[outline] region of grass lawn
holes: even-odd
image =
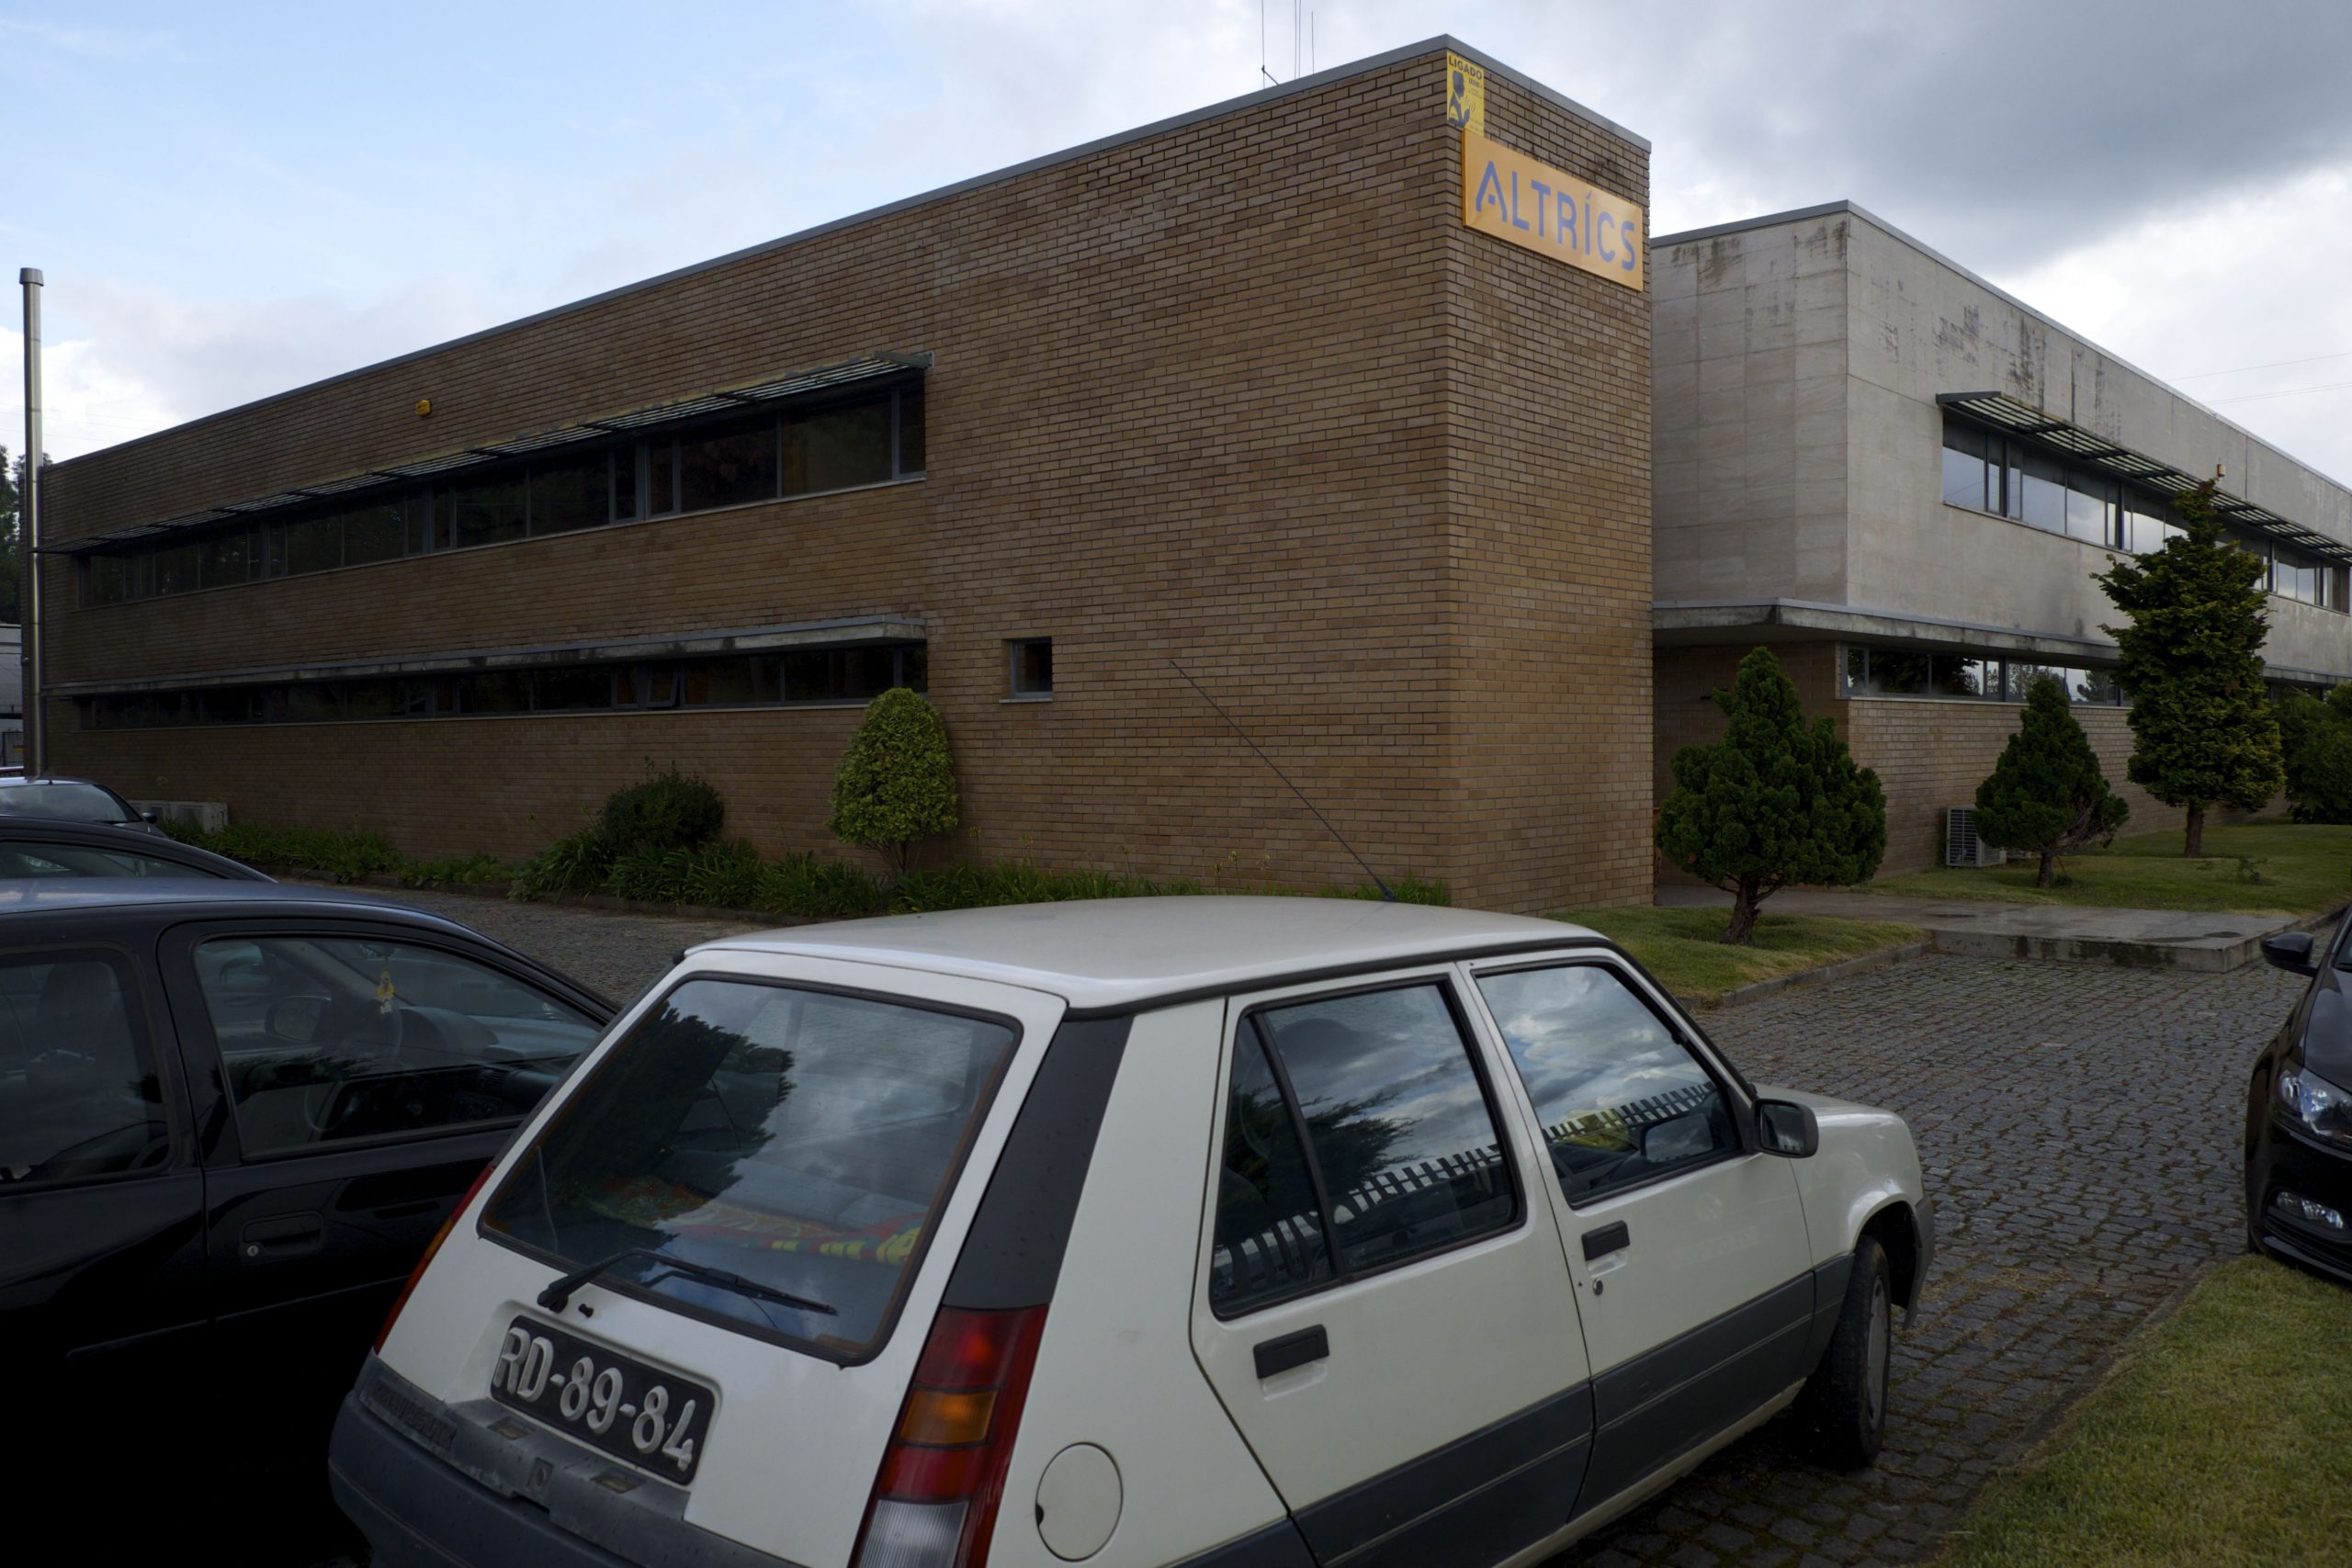
[[[2042,1565],[2276,1564],[2346,1562],[2352,1532],[2352,1381],[2342,1373],[2338,1348],[2352,1338],[2352,1292],[2260,1258],[2230,1263],[2199,1286],[2181,1312],[2140,1343],[2119,1370],[2023,1467],[1994,1483],[1939,1561],[1944,1568],[2039,1568]]]
[[[1557,918],[1588,926],[1618,942],[1671,992],[1689,1002],[1712,1006],[1724,992],[1756,981],[1818,966],[1923,939],[1920,929],[1896,922],[1772,914],[1768,902],[1756,928],[1754,946],[1726,947],[1718,940],[1729,920],[1729,908],[1623,908],[1566,913]]]
[[[2239,826],[2206,828],[2202,859],[2182,857],[2182,830],[2177,822],[2159,831],[2119,839],[2109,850],[2061,858],[2056,887],[2035,888],[2036,863],[2014,861],[1999,868],[1935,870],[1878,879],[1863,886],[1866,892],[1945,898],[2171,909],[2316,914],[2352,901],[2352,826],[2298,825],[2267,820]]]

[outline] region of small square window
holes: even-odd
[[[1046,698],[1053,695],[1053,645],[1050,638],[1032,638],[1008,642],[1011,696],[1014,698]]]

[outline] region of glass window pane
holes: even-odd
[[[1942,453],[1942,500],[1948,503],[1978,510],[1986,510],[1985,491],[1986,464],[1980,458],[1948,447]]]
[[[451,547],[465,547],[522,538],[526,533],[526,481],[519,472],[498,479],[449,487],[436,493],[436,501],[444,520],[443,532]]]
[[[486,1227],[578,1265],[639,1247],[654,1255],[608,1268],[603,1277],[668,1295],[764,1333],[822,1340],[838,1350],[857,1352],[879,1342],[922,1254],[922,1242],[954,1192],[965,1152],[1016,1043],[1015,1032],[998,1022],[877,999],[742,981],[694,979],[673,990],[570,1098],[486,1206]],[[664,1258],[707,1266],[832,1309],[821,1314],[663,1267]]]
[[[1869,656],[1872,691],[1884,694],[1926,694],[1931,682],[1931,658],[1926,653],[1873,649]]]
[[[457,711],[467,714],[518,713],[530,711],[529,688],[526,677],[519,672],[495,672],[457,678],[447,685],[453,687]]]
[[[304,682],[289,687],[288,697],[288,719],[292,722],[321,722],[339,720],[343,717],[339,689],[330,682]]]
[[[170,594],[194,591],[200,586],[201,547],[192,541],[157,548],[153,555],[153,593]]]
[[[218,879],[219,873],[137,852],[100,849],[51,841],[0,840],[0,877],[84,876],[122,878]],[[6,1022],[0,1021],[0,1035],[5,1035]],[[0,1010],[5,1010],[6,998],[0,996]],[[0,1066],[0,1076],[9,1070]]]
[[[2071,473],[2068,481],[2066,529],[2070,536],[2092,544],[2108,545],[2114,543],[2116,508],[2111,483],[2097,477],[2080,473]]]
[[[244,583],[250,580],[251,571],[249,557],[250,529],[237,527],[217,534],[203,541],[200,574],[202,585],[209,588]]]
[[[926,443],[924,390],[918,386],[901,390],[899,397],[899,441],[898,471],[901,476],[923,473],[926,464]]]
[[[1849,694],[1867,694],[1871,689],[1869,679],[1869,649],[1865,647],[1849,645],[1843,649],[1843,677],[1845,688]]]
[[[285,525],[288,573],[300,574],[336,569],[344,564],[341,517],[335,516],[292,519]]]
[[[401,558],[406,552],[408,509],[404,496],[391,496],[356,507],[345,513],[345,562],[350,566]]]
[[[2064,466],[2054,459],[2039,453],[2028,453],[2025,459],[2022,520],[2031,525],[2060,533],[2066,532],[2067,493]]]
[[[542,711],[610,708],[613,704],[613,677],[609,668],[589,668],[542,670],[533,674],[534,708]]]
[[[612,516],[615,521],[634,520],[638,515],[638,460],[640,449],[633,446],[615,449],[611,455],[611,483]]]
[[[650,515],[664,515],[678,510],[675,493],[677,465],[675,442],[668,438],[660,438],[650,443],[647,451],[649,472]]]
[[[1051,639],[1029,639],[1011,644],[1011,693],[1014,695],[1049,695],[1054,690],[1053,646]]]
[[[1989,690],[1985,684],[1985,662],[1978,659],[1950,655],[1935,655],[1931,664],[1931,680],[1934,692],[1944,696],[1973,697],[1996,694],[1996,687]]]
[[[772,499],[777,495],[775,422],[764,415],[755,421],[679,437],[678,457],[681,511],[693,511]]]
[[[918,692],[927,692],[927,648],[923,646],[910,646],[899,649],[899,678],[902,683]]]
[[[535,465],[530,472],[530,532],[535,536],[572,531],[608,523],[609,458],[601,451],[584,456]]]
[[[762,697],[754,671],[756,660],[747,658],[693,660],[684,667],[683,703],[689,706],[712,706],[751,704],[774,699]]]
[[[402,687],[399,680],[356,680],[344,684],[345,716],[354,720],[392,717],[401,711]]]
[[[159,1165],[169,1156],[170,1134],[153,1059],[130,998],[135,994],[129,972],[112,957],[51,953],[0,961],[0,1174],[10,1190],[34,1183],[90,1178]]]
[[[126,563],[122,555],[102,554],[88,558],[85,579],[85,603],[95,605],[122,603],[128,597]]]
[[[789,495],[883,481],[891,477],[889,399],[885,398],[788,418],[785,424],[785,491]]]
[[[1515,1196],[1493,1121],[1461,1032],[1439,985],[1421,984],[1266,1010],[1261,1021],[1295,1090],[1329,1201],[1344,1269],[1354,1271],[1396,1262],[1504,1225],[1516,1213]]]
[[[247,1154],[519,1116],[532,1109],[564,1069],[602,1033],[599,1024],[572,1007],[471,959],[430,947],[376,940],[286,936],[238,937],[205,941],[196,951],[195,969],[215,1032],[243,1145]]]
[[[1236,1040],[1234,1068],[1218,1178],[1215,1238],[1209,1290],[1213,1308],[1230,1314],[1334,1276],[1327,1237],[1296,1128],[1273,1077],[1254,1021],[1245,1021]]]
[[[1661,1020],[1608,968],[1587,964],[1484,976],[1478,982],[1536,1110],[1565,1193],[1572,1201],[1717,1156],[1739,1147],[1729,1110],[1717,1084]]]

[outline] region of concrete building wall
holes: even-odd
[[[1170,667],[1176,659],[1215,694],[1383,873],[1448,877],[1459,901],[1535,909],[1646,897],[1648,365],[1645,296],[1462,230],[1457,134],[1444,122],[1443,52],[1427,51],[1265,95],[1232,108],[724,261],[56,467],[49,492],[59,541],[786,373],[872,349],[930,352],[927,478],[94,609],[74,606],[71,562],[51,562],[52,667],[61,681],[139,678],[889,615],[927,626],[930,694],[946,717],[965,789],[963,854],[1295,886],[1361,880],[1354,863]],[[655,763],[704,772],[729,800],[729,828],[767,849],[837,849],[821,829],[831,771],[858,714],[830,708],[88,731],[62,701],[50,710],[57,761],[140,795],[225,800],[246,821],[383,830],[413,853],[526,852],[577,825],[601,795]],[[1646,149],[1497,69],[1488,77],[1489,130],[1529,153],[1645,200]],[[1055,639],[1053,700],[1006,704],[1004,639]]]

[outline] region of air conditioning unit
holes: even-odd
[[[1973,807],[1951,807],[1945,810],[1945,846],[1944,863],[1951,867],[1977,867],[2001,865],[2007,862],[2006,850],[1985,844],[1977,836]]]

